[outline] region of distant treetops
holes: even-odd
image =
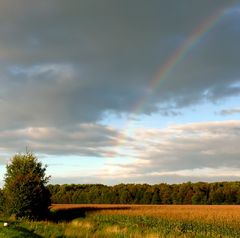
[[[121,184],[113,186],[107,186],[99,184],[79,185],[48,185],[51,196],[52,203],[80,203],[92,204],[96,203],[103,204],[240,204],[240,182],[223,182],[209,183],[201,182],[195,183],[187,182],[189,183],[175,184],[171,185],[162,183],[154,185],[144,184]]]

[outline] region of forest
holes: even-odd
[[[68,184],[60,185],[48,185],[48,188],[51,194],[51,200],[53,204],[205,204],[209,205],[222,204],[240,204],[240,182],[216,182],[212,183],[200,182],[195,183],[187,182],[188,183],[176,184],[166,184],[164,183],[152,185],[146,184],[120,184],[112,186],[108,186],[100,184],[76,184],[66,185]]]

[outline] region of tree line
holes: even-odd
[[[100,184],[81,184],[47,185],[51,195],[51,203],[80,204],[240,204],[240,182],[220,182],[210,183],[202,182],[194,183],[189,182],[185,183],[172,185],[163,183],[154,185],[144,184],[121,184],[113,186],[108,186]]]

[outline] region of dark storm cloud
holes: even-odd
[[[132,111],[132,107],[142,100],[146,102],[140,113],[149,113],[159,110],[164,115],[169,115],[168,109],[185,107],[206,100],[214,101],[239,94],[240,90],[239,86],[240,76],[239,68],[240,54],[240,41],[239,16],[236,12],[237,6],[235,1],[144,1],[140,0],[126,1],[105,0],[67,1],[37,1],[23,0],[0,1],[0,58],[1,62],[0,71],[0,125],[1,129],[22,128],[29,126],[62,126],[66,127],[83,122],[97,122],[108,111],[119,113],[127,113]],[[155,89],[147,87],[159,69],[170,55],[180,46],[204,19],[214,13],[226,4],[226,11],[222,19],[186,56]]]

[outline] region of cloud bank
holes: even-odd
[[[185,3],[176,1],[174,5],[167,1],[152,1],[148,4],[143,1],[74,1],[70,4],[65,1],[50,1],[33,2],[21,0],[16,3],[15,1],[0,1],[1,14],[0,35],[1,62],[0,71],[0,129],[23,128],[28,126],[39,127],[66,127],[83,123],[91,123],[101,120],[105,112],[118,113],[139,113],[148,114],[159,111],[164,115],[168,115],[169,110],[183,108],[203,102],[208,101],[214,102],[240,94],[240,80],[239,67],[240,53],[239,44],[240,38],[239,23],[239,14],[236,14],[237,5],[232,2],[226,5],[226,1],[211,2],[207,1],[195,2],[185,1]],[[172,69],[169,75],[154,88],[148,87],[156,74],[166,61],[169,56],[180,47],[204,20],[225,5],[221,20],[198,43],[195,48],[189,50],[185,58]],[[137,112],[133,109],[142,101],[141,107]]]
[[[22,148],[22,143],[30,142],[29,146],[39,153],[57,155],[63,155],[67,158],[72,155],[78,156],[99,157],[110,158],[112,162],[106,161],[103,167],[91,174],[92,179],[97,178],[113,183],[122,179],[126,181],[133,181],[134,177],[138,181],[144,181],[145,177],[149,182],[160,181],[166,181],[199,180],[208,178],[212,180],[220,178],[224,178],[228,180],[233,177],[240,178],[240,163],[239,158],[240,150],[238,145],[240,136],[240,121],[224,121],[220,122],[215,122],[195,123],[180,125],[173,125],[163,129],[136,128],[130,135],[127,131],[119,131],[116,129],[98,125],[90,124],[82,125],[72,131],[62,131],[55,128],[29,128],[24,130],[6,131],[0,136],[1,147],[1,151],[5,151],[14,152],[15,148]],[[114,158],[127,157],[130,159],[120,163],[118,159],[115,163]],[[71,174],[76,179],[84,179],[77,175]],[[11,143],[6,143],[6,141],[11,141]]]

